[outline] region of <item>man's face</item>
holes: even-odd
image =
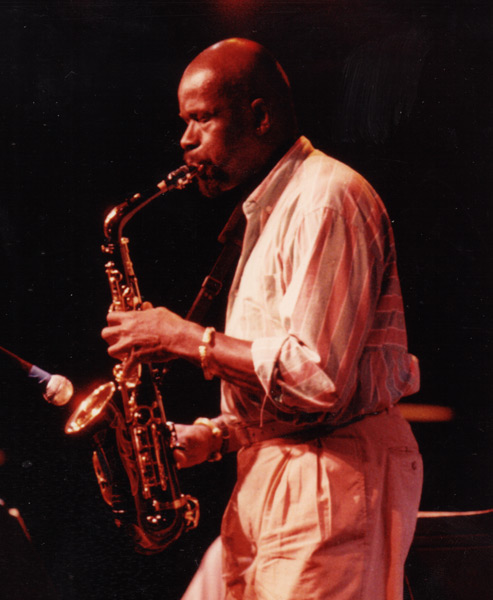
[[[222,92],[213,71],[206,69],[199,69],[186,72],[181,81],[178,93],[180,116],[185,122],[187,126],[180,143],[184,151],[184,158],[187,164],[202,167],[199,179],[199,187],[202,193],[208,197],[214,197],[223,192],[234,188],[249,179],[257,161],[255,126],[253,114],[247,101],[233,101]]]

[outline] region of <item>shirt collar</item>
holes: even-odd
[[[278,199],[291,179],[294,172],[298,167],[314,149],[307,137],[301,136],[278,162],[264,179],[247,198],[243,205],[243,209],[247,217],[260,208],[271,213]]]

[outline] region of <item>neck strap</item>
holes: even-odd
[[[245,225],[245,221],[241,201],[234,210],[220,234],[217,240],[224,245],[221,251],[209,274],[204,280],[197,296],[192,306],[188,312],[186,319],[200,324],[204,318],[214,300],[222,290],[224,281],[228,274],[236,264],[240,256],[242,245],[242,241]]]

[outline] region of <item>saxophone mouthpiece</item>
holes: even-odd
[[[184,189],[195,177],[199,172],[200,167],[193,165],[184,165],[168,174],[162,181],[157,184],[162,193],[176,189]]]

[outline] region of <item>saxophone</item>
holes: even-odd
[[[129,375],[123,375],[123,363],[118,363],[113,370],[114,380],[99,386],[81,402],[66,424],[65,429],[66,434],[74,434],[102,420],[105,425],[94,434],[93,466],[103,499],[111,507],[117,525],[124,528],[133,538],[136,550],[146,555],[162,551],[185,531],[196,528],[199,517],[199,502],[194,498],[181,492],[172,450],[178,446],[174,424],[166,419],[159,387],[162,372],[150,365],[140,365]],[[119,251],[121,271],[112,259],[104,265],[111,291],[112,302],[110,310],[117,311],[141,310],[143,304],[128,248],[128,238],[122,236],[123,227],[139,211],[157,197],[171,190],[185,188],[197,174],[196,168],[184,166],[169,174],[157,186],[160,190],[148,197],[137,194],[112,209],[105,218],[104,227],[105,241],[101,248],[104,253],[113,256]]]

